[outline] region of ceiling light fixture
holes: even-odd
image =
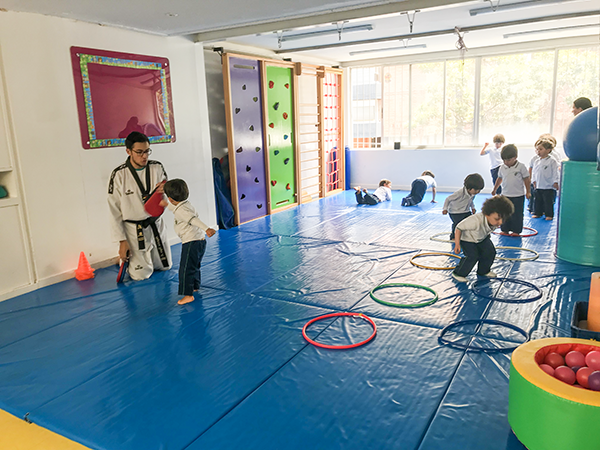
[[[578,29],[589,28],[591,27],[600,28],[600,24],[596,23],[597,24],[588,24],[569,26],[552,28],[539,30],[531,30],[519,32],[504,34],[503,36],[505,39],[524,35],[533,34],[552,32],[558,31]]]
[[[564,3],[567,1],[576,1],[574,0],[527,0],[519,3],[501,4],[498,3],[495,7],[492,6],[483,8],[473,9],[469,11],[471,16],[475,16],[481,14],[485,14],[497,12],[506,11],[524,8],[547,5],[557,3]]]
[[[281,42],[297,40],[318,37],[332,35],[339,35],[339,26],[334,29],[329,29],[325,30],[302,33],[281,36]],[[367,24],[363,25],[348,27],[343,27],[343,33],[345,34],[350,32],[367,31],[373,31],[373,25]]]
[[[378,52],[389,51],[403,50],[423,48],[427,48],[427,44],[417,44],[413,45],[410,45],[399,47],[384,48],[369,50],[364,50],[349,52],[350,57],[351,56],[355,56],[361,54]]]

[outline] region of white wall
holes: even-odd
[[[391,180],[394,189],[409,189],[413,180],[425,170],[431,170],[436,176],[439,191],[452,192],[463,186],[464,178],[471,173],[478,173],[483,176],[486,184],[483,192],[491,193],[492,184],[490,170],[489,156],[479,156],[479,148],[461,149],[445,149],[385,150],[350,150],[350,180],[351,186],[360,186],[370,188],[376,188],[380,179],[385,178]],[[534,146],[519,148],[519,161],[523,163],[528,167],[530,159],[534,156]]]
[[[111,171],[126,159],[125,147],[88,150],[82,149],[69,47],[76,46],[164,57],[169,58],[177,142],[169,144],[154,144],[152,159],[162,161],[170,178],[184,178],[190,186],[190,199],[208,225],[216,225],[211,163],[211,155],[203,53],[200,45],[183,38],[154,36],[121,29],[26,13],[2,12],[0,16],[0,46],[2,50],[7,95],[15,134],[15,155],[22,174],[24,205],[29,222],[36,284],[71,276],[77,264],[79,251],[85,251],[92,264],[116,257],[117,247],[110,234],[106,197],[108,181]],[[171,242],[178,242],[172,227],[172,216],[166,214]]]

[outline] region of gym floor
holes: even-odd
[[[173,246],[174,268],[167,272],[156,272],[148,281],[116,284],[117,266],[97,271],[95,279],[82,282],[72,279],[0,303],[0,413],[0,448],[39,449],[40,431],[61,439],[54,449],[78,448],[109,450],[291,449],[524,450],[507,423],[509,351],[481,352],[471,349],[477,345],[500,349],[515,346],[524,339],[510,327],[488,326],[446,335],[459,345],[447,346],[438,341],[442,329],[455,321],[492,318],[526,330],[533,338],[568,336],[575,301],[588,301],[590,273],[598,270],[561,261],[554,256],[557,219],[550,222],[525,216],[525,225],[537,229],[538,235],[524,238],[492,236],[496,245],[527,248],[540,253],[535,261],[497,260],[492,268],[500,276],[531,282],[541,289],[542,298],[533,302],[508,303],[475,295],[471,288],[477,277],[471,273],[469,285],[455,282],[448,271],[417,268],[409,260],[420,251],[451,252],[452,244],[430,240],[431,235],[450,231],[450,218],[441,214],[445,194],[438,194],[438,204],[429,203],[430,192],[419,206],[406,208],[399,205],[406,192],[394,191],[394,200],[373,206],[356,206],[352,190],[260,219],[230,230],[222,230],[209,240],[202,268],[202,290],[194,303],[177,306],[177,272],[181,245]],[[375,321],[378,335],[369,343],[349,350],[327,350],[306,343],[301,332],[305,322],[320,315],[344,311],[361,312]],[[412,283],[435,289],[440,300],[423,308],[396,308],[373,301],[368,291],[383,283]],[[361,342],[373,332],[370,324],[362,318],[339,317],[316,322],[308,330],[309,337],[332,346]],[[410,303],[432,298],[428,291],[401,287],[378,290],[377,296],[388,302]],[[485,289],[503,299],[529,298],[535,290],[511,283],[493,282]],[[456,263],[452,257],[422,257],[418,262],[429,267]],[[498,250],[498,256],[529,257],[530,252]],[[478,210],[487,196],[476,197]]]

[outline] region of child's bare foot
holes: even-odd
[[[360,186],[356,186],[355,188],[354,186],[354,190],[357,191],[361,191],[361,187]]]
[[[194,297],[192,296],[184,296],[183,298],[178,301],[179,306],[180,305],[183,305],[194,301]]]
[[[548,221],[552,221],[553,219],[553,217],[546,217],[545,220]]]
[[[368,193],[368,190],[365,188],[364,188],[361,190],[365,193]]]
[[[530,216],[533,218],[539,218],[542,216],[535,215]]]

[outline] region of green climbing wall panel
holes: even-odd
[[[267,120],[268,128],[269,158],[271,201],[271,209],[273,210],[290,205],[296,202],[294,143],[293,127],[294,119],[293,115],[292,72],[290,68],[267,66],[267,103],[268,115]]]

